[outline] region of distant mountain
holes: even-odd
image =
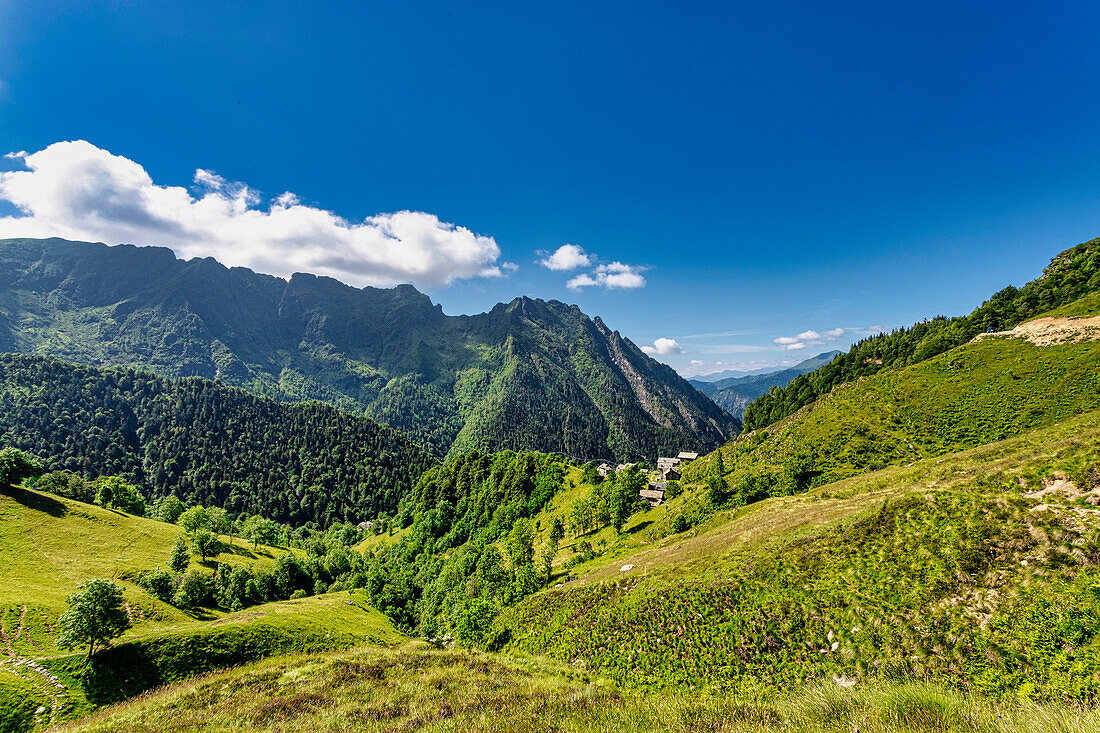
[[[736,370],[725,370],[692,377],[689,381],[711,383],[726,379],[773,373],[778,371],[782,371],[785,367],[773,366],[744,371]]]
[[[668,367],[652,359],[605,324],[564,303],[520,298],[475,316],[448,316],[413,286],[356,289],[329,278],[299,273],[288,280],[222,265],[210,258],[181,261],[165,248],[20,239],[0,241],[0,351],[49,355],[75,362],[148,368],[163,376],[202,376],[285,401],[321,400],[405,431],[437,457],[473,448],[557,451],[578,457],[651,458],[661,451],[710,450],[739,432],[740,424]]]
[[[747,405],[770,390],[774,386],[783,387],[796,377],[815,370],[831,361],[843,352],[837,351],[829,351],[803,361],[792,367],[756,374],[734,377],[729,377],[710,382],[694,379],[688,380],[691,384],[725,410],[740,419]]]

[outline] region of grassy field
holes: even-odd
[[[433,651],[417,645],[390,651],[370,650],[285,657],[175,685],[62,728],[67,731],[305,731],[330,730],[507,731],[740,731],[839,732],[958,731],[996,733],[1014,731],[1100,731],[1100,715],[1020,700],[998,705],[931,684],[886,685],[845,689],[829,681],[788,696],[766,695],[738,698],[686,691],[657,694],[624,689],[590,674],[544,660],[512,658],[469,651]]]
[[[35,491],[12,487],[0,487],[0,565],[6,569],[4,581],[0,586],[0,640],[7,655],[40,656],[58,653],[54,640],[54,622],[66,606],[64,600],[82,581],[96,577],[110,577],[121,583],[133,626],[126,639],[187,621],[192,617],[157,599],[131,580],[139,572],[166,566],[173,543],[181,531],[179,527]],[[287,551],[263,546],[254,547],[243,540],[222,536],[222,552],[206,564],[221,562],[269,567],[277,555]]]
[[[98,707],[173,681],[276,654],[337,649],[363,644],[388,645],[404,639],[386,618],[370,607],[364,594],[343,592],[266,604],[231,614],[207,607],[189,614],[157,599],[131,580],[139,573],[165,565],[179,527],[22,488],[0,488],[0,563],[6,568],[0,596],[0,731],[24,729],[85,714]],[[65,607],[65,599],[83,579],[109,576],[124,586],[124,601],[133,625],[114,645],[88,662],[79,654],[68,654],[55,646],[56,620]],[[219,562],[267,567],[286,549],[255,546],[236,538],[222,537],[222,552],[206,566]]]
[[[1100,340],[1038,347],[1020,338],[995,338],[969,344],[903,369],[887,371],[837,388],[817,402],[765,430],[746,435],[686,467],[684,481],[702,483],[708,475],[719,470],[719,454],[725,479],[731,489],[751,479],[768,488],[771,494],[793,493],[867,471],[908,463],[1004,439],[1100,407]]]
[[[36,668],[14,658],[0,661],[0,710],[11,711],[9,725],[0,730],[25,730],[53,722],[81,717],[102,706],[130,698],[148,690],[216,670],[278,655],[344,649],[355,646],[389,646],[407,641],[382,614],[370,607],[364,594],[342,592],[261,605],[211,621],[191,621],[127,640],[87,660],[79,654],[38,659]],[[36,717],[33,711],[42,708],[44,712]]]
[[[851,478],[802,495],[771,499],[712,517],[707,524],[601,566],[586,576],[528,598],[500,618],[511,651],[551,655],[632,685],[656,689],[692,685],[745,693],[757,688],[787,689],[834,675],[852,680],[930,679],[999,698],[1028,697],[1091,702],[1100,694],[1100,511],[1077,496],[1027,497],[1020,483],[1037,490],[1057,472],[1077,473],[1100,464],[1100,413],[1091,413],[1010,440],[947,457]]]

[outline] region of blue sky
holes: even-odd
[[[685,373],[796,360],[849,342],[872,327],[900,326],[934,314],[962,314],[1003,285],[1027,282],[1057,251],[1100,234],[1100,6],[1090,2],[601,3],[429,4],[0,1],[0,152],[28,153],[5,161],[0,196],[0,236],[45,232],[174,246],[183,256],[210,254],[268,271],[301,266],[363,284],[411,280],[453,313],[478,312],[521,294],[576,303],[641,345],[665,338],[662,359]],[[536,263],[569,243],[589,254],[587,266],[553,271]]]

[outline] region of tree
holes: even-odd
[[[620,473],[616,479],[614,489],[612,494],[611,521],[617,532],[621,532],[629,517],[634,513],[640,502],[640,492],[646,485],[645,476],[635,468]]]
[[[105,508],[117,510],[138,516],[144,516],[146,507],[144,499],[136,487],[127,483],[117,476],[102,476],[93,481],[96,491],[96,503]]]
[[[56,644],[63,649],[72,649],[87,645],[89,659],[94,653],[97,646],[105,646],[109,640],[119,636],[131,625],[122,601],[123,587],[107,579],[93,579],[78,585],[78,591],[65,599],[70,608],[62,614],[59,620],[60,631]]]
[[[154,519],[171,524],[176,524],[180,516],[184,512],[185,507],[179,498],[173,494],[168,494],[157,503],[152,513]]]
[[[87,503],[92,503],[95,499],[96,492],[93,482],[86,481],[83,477],[67,471],[44,473],[35,481],[34,488],[40,491],[56,494],[68,498]]]
[[[214,589],[213,576],[196,568],[191,568],[183,578],[173,598],[173,605],[182,608],[190,609],[201,605],[210,600]]]
[[[565,536],[565,529],[564,524],[560,518],[555,516],[551,524],[549,532],[549,540],[552,545],[557,546]]]
[[[185,536],[179,535],[173,547],[168,564],[171,570],[175,572],[180,573],[186,570],[189,564],[191,554]]]
[[[205,563],[208,558],[217,556],[220,543],[215,535],[209,531],[204,529],[196,532],[192,537],[191,548],[193,552],[200,555],[201,561]]]
[[[0,450],[0,486],[13,485],[17,484],[28,478],[40,476],[44,470],[41,461],[20,450],[13,447],[6,447]]]
[[[143,585],[155,596],[162,601],[167,603],[171,601],[174,591],[174,579],[173,574],[166,570],[158,567],[144,578]]]
[[[209,528],[212,533],[223,535],[228,535],[232,534],[233,528],[233,524],[224,508],[218,507],[212,507],[207,509],[209,521]]]
[[[533,545],[535,533],[534,524],[530,519],[523,518],[516,520],[504,544],[513,568],[514,569],[533,563],[534,552]]]
[[[184,511],[177,520],[177,524],[183,528],[185,532],[192,533],[203,529],[207,529],[210,523],[210,518],[208,512],[202,505],[191,507]]]

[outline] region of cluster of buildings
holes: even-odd
[[[674,457],[657,457],[657,472],[660,479],[648,483],[647,488],[640,490],[640,496],[648,502],[651,507],[659,506],[662,502],[668,481],[680,480],[682,475],[681,470],[683,466],[698,458],[698,453],[694,452],[683,451]],[[616,466],[604,461],[596,467],[600,476],[605,478],[613,472],[620,472],[636,465],[635,463],[621,463]]]

